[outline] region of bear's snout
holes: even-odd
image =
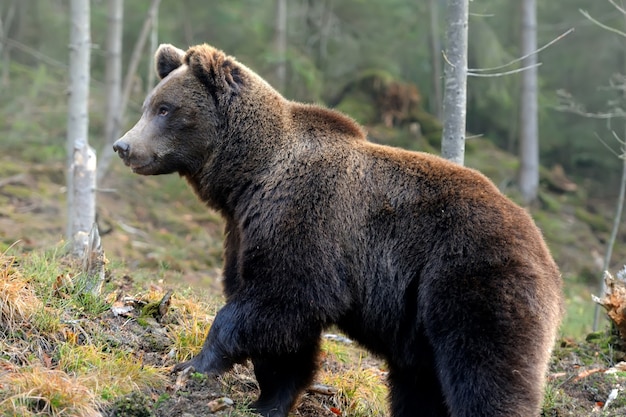
[[[126,142],[120,139],[116,141],[113,145],[113,150],[118,153],[118,154],[121,158],[126,159],[128,158],[130,149],[130,145]]]

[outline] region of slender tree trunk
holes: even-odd
[[[9,85],[10,71],[10,60],[11,62],[10,53],[11,47],[5,39],[9,37],[10,33],[16,13],[17,5],[17,0],[12,0],[8,8],[4,21],[0,21],[1,28],[0,29],[0,52],[2,59],[2,73],[0,77],[0,85],[5,86]]]
[[[88,125],[89,119],[88,108],[90,73],[90,54],[91,50],[90,27],[90,0],[71,0],[70,6],[71,20],[69,67],[69,91],[67,136],[68,158],[68,175],[67,180],[68,220],[67,237],[72,246],[71,250],[73,255],[81,256],[86,248],[89,234],[95,222],[96,157],[95,153],[88,143]]]
[[[622,160],[622,174],[614,219],[610,236],[607,245],[605,256],[603,262],[603,273],[601,279],[601,289],[600,296],[603,297],[606,293],[606,283],[604,276],[609,270],[613,250],[620,227],[626,195],[626,121],[624,121],[624,126],[623,135],[621,143],[621,152],[620,157]],[[592,328],[594,332],[597,331],[600,315],[600,305],[596,303]],[[622,98],[626,102],[626,90],[622,90]],[[622,12],[624,23],[626,29],[626,13]],[[626,61],[624,64],[624,74],[626,74]]]
[[[447,7],[446,51],[445,80],[443,103],[442,156],[463,166],[464,158],[466,125],[467,69],[468,25],[468,0],[449,0]]]
[[[432,97],[430,101],[431,112],[439,119],[441,120],[442,116],[442,70],[441,65],[442,57],[441,52],[442,52],[439,29],[439,6],[437,0],[429,0],[430,24],[430,39],[431,61],[431,78],[433,86],[432,91]]]
[[[328,43],[330,39],[331,35],[332,24],[333,18],[333,13],[335,0],[328,0],[324,4],[321,17],[320,28],[320,59],[326,68],[328,64]]]
[[[538,122],[538,96],[537,73],[537,56],[533,53],[537,48],[537,32],[536,5],[535,0],[522,0],[521,5],[521,55],[526,57],[523,61],[523,66],[530,67],[521,73],[520,132],[520,149],[519,153],[520,161],[520,167],[518,175],[518,185],[525,203],[529,204],[536,200],[538,192],[539,180],[539,155]]]
[[[191,20],[189,11],[191,10],[191,6],[188,4],[188,0],[181,0],[179,4],[180,6],[181,23],[183,26],[183,30],[185,42],[186,45],[194,45],[194,38],[193,34],[194,34],[193,28],[191,24]]]
[[[120,126],[123,125],[124,115],[129,101],[135,78],[140,61],[142,53],[149,35],[151,26],[155,19],[160,4],[160,0],[153,0],[149,9],[140,34],[134,47],[124,82],[119,110],[121,117]],[[98,179],[102,180],[107,172],[114,153],[112,149],[112,143],[117,138],[113,138],[113,141],[106,143],[100,154],[100,163],[98,167]]]
[[[275,37],[275,46],[277,59],[276,74],[277,88],[281,93],[285,93],[286,81],[286,59],[287,37],[287,0],[276,0],[276,14]]]
[[[106,109],[105,134],[105,143],[112,143],[120,136],[121,126],[121,108],[122,60],[123,12],[124,0],[108,0],[108,19],[106,49],[106,67],[105,80],[107,92]],[[99,172],[98,179],[101,179],[102,175]]]
[[[158,44],[158,18],[159,20],[158,11],[158,7],[154,13],[154,17],[152,21],[150,35],[150,40],[149,51],[153,52],[157,50]],[[147,76],[146,91],[150,91],[154,88],[155,84],[156,75],[155,66],[155,58],[153,53],[148,61]]]
[[[622,175],[614,220],[609,240],[607,243],[606,251],[603,263],[603,275],[601,279],[601,287],[600,298],[606,295],[606,283],[604,279],[604,276],[609,270],[612,253],[619,229],[624,205],[624,199],[626,195],[626,146],[623,144],[621,157],[622,159]],[[593,324],[592,328],[595,332],[598,326],[600,313],[600,306],[596,303],[595,307]]]

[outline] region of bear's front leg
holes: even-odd
[[[314,315],[302,314],[303,306],[297,303],[277,303],[272,299],[267,301],[260,295],[264,292],[256,292],[253,297],[243,291],[236,295],[218,312],[200,353],[189,361],[174,366],[174,373],[192,366],[196,371],[212,375],[219,375],[231,369],[234,364],[242,362],[248,358],[252,359],[255,373],[261,393],[257,401],[252,404],[251,408],[265,417],[286,417],[297,400],[299,395],[312,381],[317,365],[321,324],[313,319]]]
[[[243,362],[248,356],[240,348],[241,341],[237,340],[237,336],[242,332],[237,328],[239,324],[236,315],[236,308],[231,304],[226,304],[217,314],[212,325],[199,354],[190,360],[178,364],[173,368],[173,372],[179,372],[191,367],[197,372],[212,375],[220,375],[231,369],[235,363]]]

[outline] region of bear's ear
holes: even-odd
[[[155,54],[156,71],[161,80],[174,70],[181,66],[185,52],[169,44],[161,44]]]
[[[188,65],[193,74],[208,87],[214,91],[227,92],[233,94],[237,94],[243,85],[242,69],[235,59],[225,54],[222,51],[205,44],[191,47],[187,52],[184,58],[184,63]]]

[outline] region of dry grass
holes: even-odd
[[[83,296],[69,288],[63,289],[55,284],[55,278],[61,276],[76,276],[70,263],[63,262],[56,251],[51,254],[29,254],[18,258],[1,254],[0,262],[0,414],[26,417],[38,415],[61,416],[100,416],[100,411],[109,401],[134,391],[141,392],[165,387],[165,370],[145,363],[131,345],[106,343],[103,337],[117,321],[112,317],[102,318],[101,301],[97,309],[86,304]]]
[[[7,333],[12,333],[21,328],[24,324],[28,323],[33,315],[42,308],[42,304],[29,283],[14,266],[16,261],[14,257],[1,254],[0,257],[0,329]]]
[[[0,404],[0,414],[7,415],[27,416],[34,415],[67,416],[100,416],[94,393],[89,387],[91,376],[71,376],[61,370],[48,369],[41,366],[34,366],[6,371],[2,379],[7,382],[2,384],[2,400]]]
[[[176,358],[178,362],[186,361],[199,352],[203,344],[211,324],[214,319],[217,307],[200,303],[189,297],[172,297],[172,308],[176,317],[176,323],[175,327],[170,327],[174,339],[173,347],[176,352]]]
[[[386,378],[385,373],[378,367],[379,363],[368,359],[367,365],[363,358],[363,351],[353,346],[334,342],[325,341],[323,349],[327,356],[325,361],[325,365],[319,374],[318,379],[321,383],[332,387],[337,390],[332,399],[335,409],[345,415],[353,417],[380,417],[388,415]]]

